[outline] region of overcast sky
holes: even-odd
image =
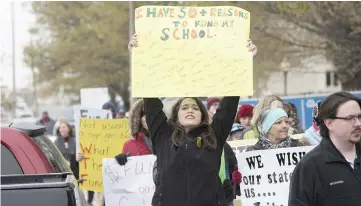
[[[26,87],[31,84],[31,74],[30,70],[23,62],[23,49],[26,44],[30,41],[30,36],[27,30],[34,24],[35,20],[35,16],[30,13],[30,2],[15,1],[14,7],[15,15],[15,48],[16,80],[16,88],[22,88]],[[1,28],[0,37],[0,58],[1,80],[1,84],[5,84],[10,88],[12,88],[13,71],[12,68],[12,28],[11,13],[12,9],[10,1],[0,1],[0,24]]]

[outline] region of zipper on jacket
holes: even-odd
[[[190,192],[190,187],[189,176],[188,161],[188,144],[185,144],[186,161],[186,168],[187,184],[187,191],[188,201],[188,205],[191,205]]]

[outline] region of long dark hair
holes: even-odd
[[[68,122],[64,121],[60,121],[59,125],[56,131],[56,135],[59,136],[61,136],[60,131],[60,127],[62,124],[66,124],[69,130],[69,135],[67,136],[71,137],[75,137],[75,133],[73,129]]]
[[[195,100],[201,112],[201,121],[200,125],[205,125],[206,129],[201,135],[203,139],[202,138],[203,142],[202,146],[207,148],[210,149],[216,149],[217,147],[217,140],[215,134],[215,133],[209,122],[209,118],[207,109],[205,107],[201,101],[197,98],[192,97],[188,97]],[[171,137],[174,145],[178,147],[182,145],[183,145],[186,132],[182,125],[179,123],[178,118],[178,112],[180,108],[182,101],[187,98],[183,98],[179,100],[178,100],[176,104],[173,106],[171,115],[169,119],[168,118],[168,122],[173,128],[173,132]]]

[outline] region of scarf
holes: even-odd
[[[230,176],[229,165],[224,152],[224,150],[223,148],[221,159],[221,163],[219,172],[219,176],[221,180],[221,181],[223,185],[224,180],[229,179],[227,180],[231,180]],[[233,206],[233,203],[229,203],[228,206]]]
[[[276,144],[271,143],[271,141],[265,136],[261,136],[261,137],[258,142],[261,148],[266,149],[272,149],[283,148],[287,148],[291,147],[292,142],[290,137],[288,137],[280,143]]]
[[[227,173],[226,169],[225,165],[226,167],[226,162],[224,153],[224,149],[223,148],[221,159],[221,163],[219,172],[219,176],[221,180],[221,181],[223,185],[224,180],[227,179],[227,174],[225,173]]]

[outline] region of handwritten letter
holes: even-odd
[[[218,96],[248,96],[253,95],[253,58],[246,46],[250,31],[250,13],[240,8],[234,7],[175,7],[153,6],[144,6],[136,9],[135,16],[135,27],[138,38],[138,47],[133,48],[132,67],[132,97],[163,97]]]
[[[78,106],[74,106],[74,116],[75,124],[76,138],[76,149],[77,153],[81,152],[80,148],[79,135],[79,130],[80,118],[100,119],[112,119],[110,114],[109,111],[101,109],[87,108]]]
[[[84,182],[80,186],[81,189],[86,190],[102,192],[103,191],[102,170],[102,158],[112,158],[122,152],[123,144],[129,137],[129,123],[127,119],[88,119],[82,118],[80,121],[80,129],[79,133],[80,141],[80,148],[85,157],[80,163],[80,178],[84,178]]]
[[[105,203],[108,206],[151,206],[152,197],[155,191],[155,187],[152,176],[153,166],[156,159],[155,155],[148,155],[144,156],[130,157],[126,165],[121,166],[113,159],[103,159],[103,179],[104,183]]]

